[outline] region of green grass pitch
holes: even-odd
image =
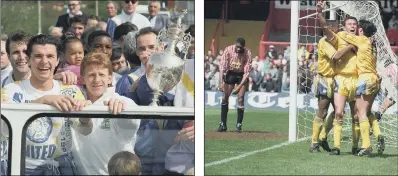
[[[205,109],[205,165],[213,164],[209,166],[205,166],[205,174],[208,175],[398,175],[398,147],[387,147],[383,155],[379,156],[374,151],[372,155],[363,157],[353,156],[348,153],[351,149],[351,144],[346,142],[342,143],[342,154],[339,156],[331,156],[323,151],[320,153],[308,153],[310,140],[289,144],[269,150],[260,152],[244,157],[239,157],[250,152],[267,148],[287,142],[288,138],[288,111],[254,110],[245,110],[245,116],[242,127],[244,133],[238,134],[234,132],[237,119],[236,110],[229,110],[229,114],[227,123],[229,132],[225,133],[218,133],[214,131],[217,129],[220,118],[220,109]],[[220,164],[214,164],[214,162],[221,161],[232,157],[239,158]],[[374,149],[375,149],[375,143],[371,142]],[[328,143],[332,146],[332,142]]]

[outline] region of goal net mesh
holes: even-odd
[[[381,91],[373,104],[372,111],[377,111],[385,98],[384,94],[386,89],[390,98],[391,97],[396,101],[398,85],[397,66],[397,57],[390,47],[383,25],[379,10],[378,3],[371,1],[329,1],[326,6],[326,17],[330,17],[331,13],[335,14],[335,19],[339,24],[339,29],[343,31],[343,21],[347,16],[351,16],[355,17],[359,20],[364,19],[368,20],[377,26],[376,40],[377,52],[377,71],[382,75]],[[299,49],[298,83],[298,99],[305,99],[301,102],[307,102],[307,105],[298,104],[297,125],[297,138],[300,139],[312,136],[312,123],[317,111],[317,100],[313,92],[313,79],[315,75],[314,70],[316,67],[316,62],[309,64],[309,67],[301,66],[301,64],[306,65],[307,63],[302,61],[300,49]],[[317,16],[316,15],[310,16],[316,12],[314,6],[307,5],[300,8],[299,39],[299,48],[306,45],[308,50],[323,37]],[[397,105],[394,105],[385,112],[379,122],[381,131],[386,138],[386,142],[387,146],[398,146],[398,133],[397,126],[398,122]],[[352,142],[351,131],[351,116],[349,107],[347,102],[344,117],[342,142]],[[329,142],[333,140],[332,129],[328,135]],[[376,140],[372,134],[373,146]],[[329,113],[333,110],[332,106],[329,107]],[[328,9],[333,9],[330,12]]]

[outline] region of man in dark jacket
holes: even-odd
[[[58,17],[56,24],[56,27],[62,27],[63,29],[63,33],[65,33],[70,27],[71,26],[70,19],[77,15],[82,15],[86,20],[87,22],[88,16],[88,15],[84,13],[80,10],[81,8],[81,2],[79,1],[69,1],[68,5],[69,11],[69,13],[64,14]]]
[[[148,20],[150,21],[151,25],[155,30],[160,31],[160,30],[165,28],[167,29],[170,23],[170,20],[168,16],[162,15],[159,14],[160,8],[160,1],[150,1],[148,5],[148,9],[149,15]]]

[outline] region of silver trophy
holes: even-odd
[[[187,10],[183,10],[181,15],[179,16],[176,24],[171,26],[170,26],[168,30],[164,29],[159,32],[158,37],[158,42],[160,45],[163,41],[168,40],[169,44],[165,50],[161,52],[157,52],[152,54],[147,63],[147,67],[146,76],[148,83],[150,87],[153,91],[154,95],[151,106],[157,106],[158,99],[161,93],[167,92],[173,89],[181,80],[184,69],[185,62],[187,53],[189,48],[191,44],[192,36],[189,34],[185,34],[181,27],[181,22],[183,17],[187,14]],[[184,56],[182,59],[175,51],[178,42],[183,45],[181,52]]]

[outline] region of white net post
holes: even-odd
[[[336,20],[336,10],[335,9],[331,9],[330,12],[330,14],[329,19],[332,20]],[[330,8],[334,7],[332,6],[334,5],[330,4]]]
[[[292,1],[291,4],[291,38],[290,49],[291,47],[290,54],[290,74],[291,72],[290,81],[290,93],[289,116],[289,141],[292,142],[296,141],[297,137],[297,131],[296,127],[297,123],[297,87],[298,77],[297,79],[298,65],[297,58],[298,52],[299,30],[299,10],[300,6],[299,1]]]

